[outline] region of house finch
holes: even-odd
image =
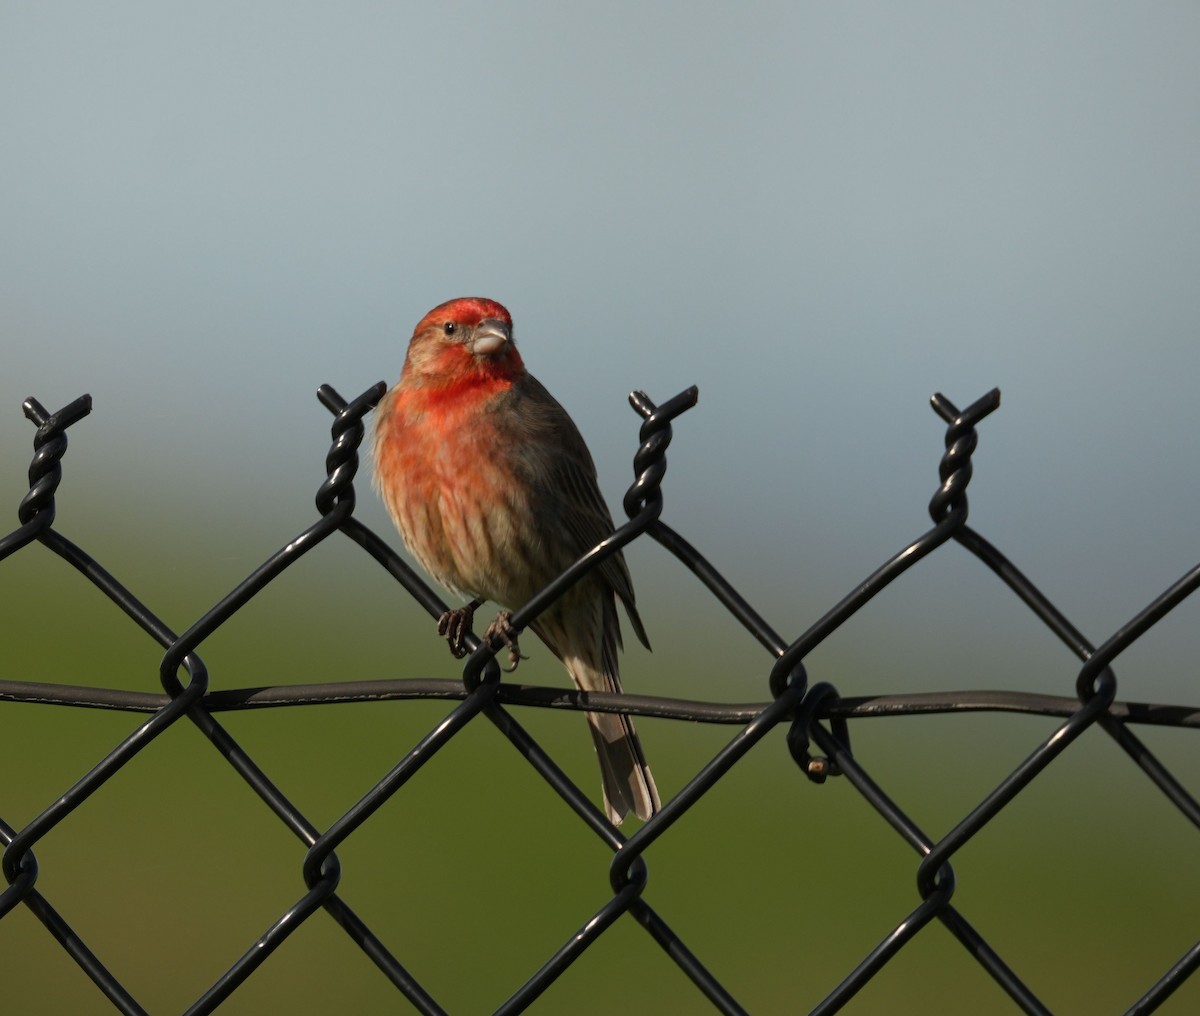
[[[483,298],[460,298],[435,307],[415,326],[400,380],[378,405],[374,450],[376,484],[407,546],[426,571],[444,586],[473,602],[440,618],[438,627],[458,656],[474,609],[487,599],[505,607],[484,637],[508,644],[513,668],[521,657],[506,612],[523,604],[613,530],[613,521],[598,488],[595,466],[580,433],[564,409],[526,369],[513,341],[511,316],[501,304]],[[637,637],[649,648],[624,557],[616,552],[574,585],[530,625],[583,691],[620,692],[617,649],[622,642],[615,598],[620,597]],[[660,807],[659,797],[631,720],[622,714],[585,714],[598,752],[608,817],[617,824],[630,812],[645,820]]]

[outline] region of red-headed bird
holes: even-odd
[[[444,615],[437,626],[457,654],[474,608],[487,599],[505,609],[484,635],[508,643],[514,668],[519,657],[507,616],[613,531],[612,518],[600,494],[594,463],[580,433],[564,409],[526,369],[513,341],[511,316],[501,304],[484,298],[459,298],[435,307],[415,327],[400,379],[378,405],[374,448],[376,485],[407,546],[426,571],[448,589],[473,601],[464,608]],[[620,598],[638,639],[649,648],[649,641],[637,612],[629,570],[619,551],[586,575],[530,625],[583,691],[620,692],[617,650],[622,641],[615,599]],[[660,808],[659,797],[631,720],[622,714],[588,712],[587,718],[599,759],[608,817],[617,824],[630,812],[645,820]]]

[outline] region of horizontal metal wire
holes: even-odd
[[[202,701],[210,713],[290,706],[322,706],[380,701],[402,701],[419,699],[464,700],[469,694],[460,680],[436,678],[386,679],[268,686],[210,691]],[[506,705],[624,714],[702,723],[742,725],[766,709],[770,702],[728,703],[620,693],[584,692],[572,689],[501,682],[496,689],[496,702]],[[827,703],[814,719],[856,719],[970,712],[1022,713],[1052,717],[1069,717],[1080,707],[1078,698],[1025,692],[976,690],[839,697]],[[0,680],[0,701],[35,703],[145,713],[155,713],[171,702],[168,695],[43,682]],[[1200,707],[1115,701],[1106,710],[1113,719],[1134,724],[1200,729]]]

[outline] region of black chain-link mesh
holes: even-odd
[[[314,914],[324,909],[418,1012],[446,1011],[338,893],[341,868],[336,851],[457,734],[481,716],[494,724],[565,803],[562,819],[572,813],[611,849],[611,899],[579,926],[495,1012],[516,1013],[526,1008],[623,915],[630,914],[691,980],[700,994],[681,1002],[684,1011],[745,1012],[721,980],[721,963],[696,956],[647,898],[648,866],[642,855],[773,730],[783,726],[791,756],[810,781],[841,777],[917,852],[918,903],[812,1012],[835,1013],[930,923],[939,920],[1024,1013],[1050,1011],[955,905],[954,856],[1093,725],[1105,730],[1193,826],[1200,826],[1200,804],[1132,731],[1132,723],[1200,728],[1200,709],[1116,702],[1113,660],[1200,585],[1198,565],[1095,648],[1039,590],[990,543],[966,525],[976,426],[1000,405],[994,390],[961,412],[940,394],[931,403],[947,426],[939,487],[929,506],[934,526],[880,567],[808,630],[792,640],[780,636],[686,539],[663,522],[663,482],[673,421],[697,402],[692,388],[657,406],[642,392],[629,398],[642,420],[634,483],[623,501],[629,521],[511,616],[515,628],[524,628],[580,575],[639,536],[648,535],[674,554],[775,659],[767,680],[771,702],[734,705],[632,695],[605,695],[502,684],[493,649],[470,635],[462,680],[356,681],[211,691],[199,646],[301,556],[338,531],[357,543],[434,618],[447,607],[379,536],[354,518],[358,449],[364,435],[363,418],[386,390],[380,383],[348,403],[327,385],[317,395],[335,418],[325,480],[316,498],[320,519],[295,537],[181,634],[173,631],[115,577],[53,526],[68,429],[88,415],[92,403],[86,395],[52,415],[31,397],[24,411],[37,428],[29,491],[19,507],[20,527],[0,540],[0,561],[36,541],[63,557],[164,649],[159,674],[164,693],[0,679],[0,700],[141,712],[150,716],[30,822],[17,829],[0,818],[6,888],[0,895],[0,920],[20,904],[28,908],[122,1014],[147,1012],[38,888],[37,844],[170,726],[185,719],[198,727],[261,800],[308,849],[301,869],[305,891],[185,1012],[212,1013]],[[952,539],[980,558],[1081,661],[1073,698],[1017,692],[970,692],[842,698],[828,682],[809,685],[803,662],[821,642],[903,572]],[[301,703],[340,703],[442,698],[456,703],[361,799],[323,830],[306,818],[216,717],[224,711]],[[868,773],[851,752],[851,723],[864,716],[983,711],[1033,712],[1063,722],[942,837],[932,838],[888,796],[880,775]],[[628,835],[609,824],[591,796],[575,785],[515,717],[513,706],[622,711],[637,715],[741,726],[737,734],[649,821]],[[1163,958],[1165,969],[1126,1012],[1147,1013],[1157,1009],[1200,965],[1199,942],[1178,959]]]

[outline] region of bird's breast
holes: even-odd
[[[432,406],[412,397],[396,399],[380,421],[376,439],[376,471],[383,498],[411,552],[432,576],[448,588],[468,597],[480,596],[507,606],[518,606],[540,587],[529,580],[530,560],[538,560],[540,539],[527,484],[515,471],[517,458],[491,408],[464,400],[442,400]]]

